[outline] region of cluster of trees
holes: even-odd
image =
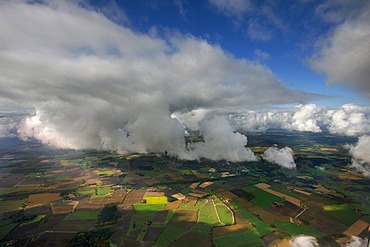
[[[85,232],[81,232],[77,233],[75,237],[68,242],[68,247],[81,247],[85,246],[100,247],[109,247],[110,245],[108,240],[112,234],[112,231],[108,228],[101,228],[100,227],[111,224],[115,223],[120,216],[120,213],[118,209],[117,204],[112,203],[104,206],[99,215],[96,226],[99,228]]]
[[[120,217],[120,213],[116,204],[112,203],[104,206],[104,207],[101,211],[98,217],[98,221],[97,225],[100,226],[111,224],[115,222]]]
[[[69,240],[68,245],[70,247],[82,247],[86,246],[97,247],[109,247],[110,245],[109,240],[108,242],[109,237],[113,234],[109,228],[103,228],[101,229],[93,230],[86,232],[81,232],[77,233],[75,237],[73,239]]]
[[[36,216],[37,215],[29,215],[24,213],[24,210],[19,210],[19,211],[11,216],[13,224],[14,223],[21,223],[27,221],[33,220]]]

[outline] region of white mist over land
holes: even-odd
[[[60,148],[81,149],[89,148],[116,151],[120,153],[166,152],[181,159],[194,159],[205,158],[213,160],[250,161],[259,159],[247,147],[247,137],[241,133],[252,131],[265,131],[270,128],[316,132],[328,131],[335,134],[354,136],[362,136],[370,133],[369,108],[350,104],[337,108],[328,108],[305,103],[323,96],[290,88],[277,78],[268,67],[258,62],[234,57],[217,45],[191,35],[170,31],[161,37],[154,26],[148,33],[139,33],[129,27],[116,24],[101,13],[69,1],[43,1],[32,3],[25,1],[0,1],[0,101],[29,106],[34,110],[23,111],[20,115],[3,111],[0,117],[0,137],[19,135],[22,139],[35,138],[46,144]],[[294,168],[293,152],[288,146],[280,150],[272,146],[265,155],[265,159],[288,168]],[[336,59],[335,51],[325,45],[321,50],[321,54],[330,54],[324,58],[312,57],[312,65],[339,83],[345,76],[335,77],[328,65],[331,59]],[[360,151],[367,139],[360,137],[359,142],[349,148],[354,160],[353,166],[361,169],[369,163],[369,155]],[[186,146],[184,138],[186,132],[185,128],[199,131],[205,141]],[[366,92],[367,88],[362,76],[358,76],[355,84]],[[333,34],[332,43],[337,47],[336,39],[346,30],[344,26]],[[272,106],[285,104],[302,104],[293,108],[277,108]],[[351,25],[365,25],[361,18]],[[353,74],[349,67],[344,73]]]
[[[318,241],[315,237],[302,235],[303,236],[298,236],[290,240],[290,246],[293,247],[319,247]],[[366,238],[362,239],[362,238],[356,236],[352,236],[351,239],[352,240],[348,243],[340,245],[343,247],[363,247],[367,246],[368,239]],[[326,246],[321,246],[324,247]]]
[[[318,242],[316,238],[311,236],[300,236],[293,238],[290,242],[290,246],[293,247],[317,247],[319,246]]]

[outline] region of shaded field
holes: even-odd
[[[167,245],[189,231],[196,223],[197,219],[197,211],[193,210],[176,210],[175,214],[172,216],[168,223],[165,227],[163,231],[159,236],[156,242],[159,246],[165,246]]]
[[[310,236],[319,237],[323,235],[322,233],[318,231],[315,227],[311,226],[300,226],[294,223],[278,221],[275,224],[278,231],[286,232],[287,233],[293,236],[302,235],[302,234]]]
[[[74,212],[68,215],[64,220],[94,220],[98,219],[99,211],[88,211],[86,212]]]
[[[133,204],[134,209],[137,214],[142,214],[155,212],[159,211],[163,211],[165,208],[165,204]]]
[[[65,202],[67,203],[58,202],[52,202],[50,203],[53,215],[54,214],[68,214],[73,212],[75,208],[78,204],[80,202],[74,201],[70,202]]]
[[[47,216],[45,215],[37,215],[35,218],[30,221],[25,222],[20,225],[21,226],[22,226],[38,222],[45,218]]]
[[[263,247],[265,246],[263,242],[260,238],[258,234],[255,229],[251,229],[246,231],[238,233],[228,235],[214,238],[214,243],[216,247],[242,247],[246,246],[255,247]]]
[[[196,242],[196,246],[209,247],[213,247],[212,242],[209,234],[206,234],[192,231],[185,234],[185,235],[181,237],[171,244],[168,246],[173,247],[188,247],[189,245],[189,239],[193,244],[191,245],[195,245]]]
[[[18,223],[12,223],[8,224],[5,224],[7,225],[0,226],[0,240],[4,238],[7,235],[16,227],[17,227]]]
[[[264,222],[259,219],[254,215],[246,209],[242,207],[238,204],[234,202],[232,202],[231,205],[244,217],[252,224],[255,226],[256,230],[261,237],[270,233],[273,232],[273,228],[268,224]]]
[[[52,231],[58,231],[65,232],[63,231],[74,232],[88,231],[91,229],[95,226],[96,220],[63,220],[54,226],[51,230]]]

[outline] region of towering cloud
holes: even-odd
[[[204,142],[192,144],[192,148],[194,153],[197,157],[202,157],[207,158],[213,160],[225,159],[231,161],[256,161],[257,158],[250,149],[244,147],[247,145],[247,137],[235,131],[235,130],[225,118],[221,117],[214,117],[214,118],[200,122],[200,132],[203,136]]]
[[[296,167],[293,156],[293,152],[291,148],[287,147],[282,148],[280,149],[276,147],[269,147],[264,153],[264,159],[270,162],[275,163],[285,168],[292,169]]]
[[[121,152],[166,152],[181,157],[187,157],[184,139],[185,130],[178,120],[170,117],[176,110],[185,114],[200,109],[210,109],[251,105],[260,105],[299,102],[316,96],[301,91],[290,89],[277,79],[266,66],[243,59],[237,59],[224,51],[218,46],[192,36],[173,33],[163,37],[133,31],[127,27],[118,25],[107,18],[103,14],[69,1],[0,1],[0,101],[12,101],[18,104],[35,107],[36,114],[24,120],[18,132],[25,138],[33,137],[51,145],[63,148],[91,148],[115,150]],[[241,146],[236,147],[236,153],[226,152],[226,157],[210,151],[219,158],[228,158],[236,160],[251,158],[243,151],[246,141],[245,137],[233,132],[229,127],[230,134],[223,132],[223,136]],[[206,141],[202,150],[217,149],[215,132],[210,130],[215,123],[205,121],[202,126]]]

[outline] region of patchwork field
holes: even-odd
[[[17,240],[18,246],[64,246],[80,232],[88,232],[109,228],[110,235],[102,246],[190,246],[254,246],[268,246],[277,242],[288,243],[289,237],[304,234],[318,237],[321,245],[338,240],[344,235],[358,235],[365,238],[365,230],[370,220],[370,206],[366,199],[370,188],[367,180],[358,173],[349,170],[347,166],[351,160],[343,152],[341,146],[326,145],[316,149],[317,140],[308,138],[306,143],[293,150],[298,169],[287,170],[263,160],[254,162],[233,162],[201,160],[197,161],[182,161],[170,156],[157,154],[123,155],[93,150],[50,150],[41,143],[33,143],[31,148],[17,141],[17,150],[8,155],[6,148],[0,149],[0,245],[5,245],[8,241]],[[112,212],[113,218],[101,224],[104,206],[113,203],[118,208]],[[256,146],[257,153],[262,152],[272,145],[258,142],[258,134],[252,133],[250,143]],[[294,133],[289,132],[280,137],[285,145],[298,143]],[[327,142],[331,138],[327,137],[321,141]]]

